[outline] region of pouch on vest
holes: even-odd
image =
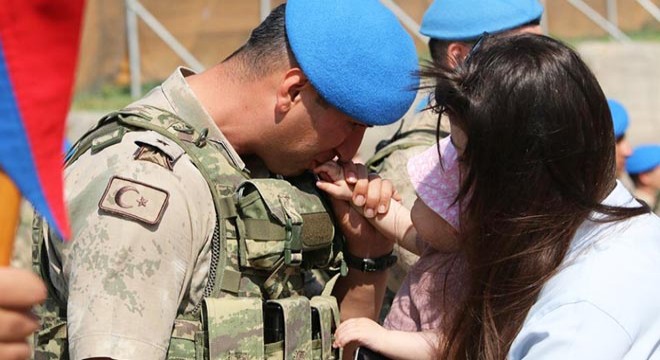
[[[263,301],[259,298],[242,298],[225,297],[221,298],[204,298],[203,314],[205,327],[208,335],[208,359],[253,360],[264,360]]]
[[[41,319],[42,323],[42,329],[37,332],[34,337],[35,341],[35,350],[34,359],[39,360],[55,358],[56,359],[65,360],[69,359],[66,321],[61,318],[48,316]],[[47,308],[51,308],[52,303],[52,299],[48,299],[45,304],[39,305]],[[51,314],[56,311],[51,311]]]
[[[327,267],[332,259],[332,249],[335,230],[333,221],[321,198],[317,195],[300,190],[284,180],[274,179],[251,179],[240,184],[236,192],[236,200],[239,216],[238,228],[240,245],[239,259],[241,266],[263,270],[272,270],[283,261],[288,266],[300,266],[307,269]]]
[[[179,317],[175,320],[166,359],[171,360],[203,360],[208,359],[208,354],[204,346],[205,342],[205,334],[202,328],[201,322],[185,319]]]
[[[267,331],[276,336],[268,340],[275,342],[266,343],[266,359],[276,359],[293,360],[312,359],[313,354],[312,349],[312,337],[311,330],[312,326],[310,300],[303,296],[274,300],[268,300],[265,305],[265,310],[266,315],[265,324]]]
[[[340,321],[338,305],[336,299],[332,296],[316,296],[311,299],[310,303],[312,312],[312,349],[314,359],[331,360],[337,360],[342,358],[342,354],[341,349],[332,349],[333,335]]]

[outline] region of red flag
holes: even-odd
[[[23,194],[57,231],[65,238],[69,237],[68,217],[64,207],[62,170],[63,166],[62,144],[64,139],[65,121],[71,99],[74,75],[78,53],[81,23],[84,0],[0,0],[0,129],[3,139],[0,143],[0,168],[11,177]]]

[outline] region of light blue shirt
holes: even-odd
[[[509,360],[570,359],[619,360],[660,359],[660,218],[651,213],[619,222],[602,224],[587,220],[578,230],[572,242],[570,251],[558,273],[544,286],[537,301],[530,310],[519,333],[510,348]],[[608,205],[640,206],[620,182],[603,202]]]

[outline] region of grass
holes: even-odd
[[[632,40],[637,41],[645,41],[660,42],[660,29],[652,29],[649,28],[636,32],[628,34],[631,38]]]
[[[99,91],[82,92],[76,93],[73,100],[72,107],[73,110],[95,111],[109,111],[122,108],[134,101],[130,94],[130,87],[106,84]],[[143,95],[160,83],[152,83],[142,84],[142,95]]]
[[[634,41],[655,42],[660,42],[660,29],[648,27],[639,31],[631,32],[626,32],[625,34]],[[573,37],[569,38],[563,37],[556,37],[559,39],[573,46],[575,46],[583,42],[589,41],[604,42],[616,42],[616,39],[609,35],[603,35],[601,36],[595,36]]]

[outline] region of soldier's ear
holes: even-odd
[[[469,44],[461,42],[451,42],[447,48],[447,62],[451,68],[455,67],[464,60],[467,55],[469,54],[471,47]]]
[[[651,172],[647,172],[643,173],[639,173],[638,176],[638,180],[642,185],[647,186],[651,184],[652,182],[652,177]]]
[[[308,83],[307,79],[300,68],[295,68],[295,67],[288,70],[285,74],[283,79],[280,83],[277,90],[277,101],[276,105],[278,111],[283,113],[288,112],[293,105],[301,101],[301,92]]]

